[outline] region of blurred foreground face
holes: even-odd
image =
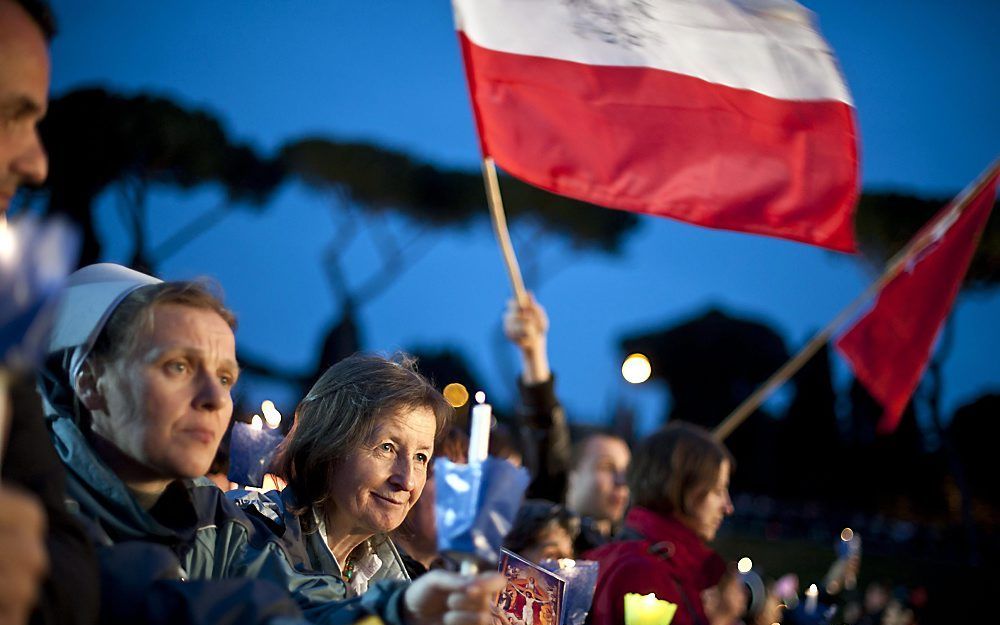
[[[50,73],[49,55],[43,33],[22,8],[7,0],[0,0],[0,215],[5,214],[16,189],[24,183],[41,184],[47,173],[47,160],[37,132],[37,125],[46,112]]]
[[[628,446],[620,439],[608,436],[596,435],[586,440],[586,446],[578,465],[569,473],[566,500],[567,507],[581,516],[590,517],[600,521],[619,522],[623,517],[628,503],[629,493],[625,478],[631,455]]]
[[[427,477],[428,466],[433,452],[436,427],[435,415],[428,407],[404,409],[384,418],[376,427],[371,439],[345,459],[337,468],[330,481],[329,497],[325,505],[328,526],[336,527],[338,532],[369,536],[395,530],[403,521],[422,493]]]
[[[132,353],[97,367],[95,403],[85,402],[92,413],[92,430],[132,461],[123,469],[125,481],[195,478],[208,471],[233,411],[231,389],[238,376],[234,334],[225,320],[214,311],[175,304],[153,305],[152,329],[143,331]]]
[[[718,530],[726,516],[732,514],[734,510],[729,494],[730,464],[728,460],[724,460],[720,466],[716,482],[708,492],[698,501],[689,504],[688,509],[692,512],[688,515],[682,515],[680,519],[706,542],[714,539]]]

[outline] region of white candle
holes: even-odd
[[[818,588],[816,584],[811,584],[805,592],[806,599],[805,608],[805,612],[810,615],[816,611],[818,602]]]
[[[472,407],[470,422],[470,436],[468,460],[470,464],[481,463],[487,459],[492,415],[490,404],[485,403],[485,393],[478,391],[476,395],[477,404]]]

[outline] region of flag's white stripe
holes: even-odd
[[[476,45],[496,51],[564,60],[600,66],[648,67],[684,74],[729,87],[751,90],[768,96],[790,100],[835,100],[852,103],[830,48],[813,26],[811,12],[792,0],[453,0],[457,27]]]

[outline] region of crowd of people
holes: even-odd
[[[55,316],[48,356],[36,372],[2,372],[0,415],[10,428],[4,444],[0,503],[0,623],[351,623],[373,617],[388,625],[487,625],[505,581],[498,573],[462,574],[436,546],[434,458],[468,459],[468,436],[451,422],[452,408],[408,356],[354,355],[331,365],[296,406],[294,423],[272,468],[285,487],[273,491],[225,489],[206,478],[233,415],[233,388],[239,377],[234,316],[212,289],[199,282],[167,282],[116,264],[87,265],[69,276]],[[580,557],[600,563],[589,621],[595,625],[623,624],[625,593],[653,594],[677,605],[675,625],[757,623],[767,625],[782,619],[777,594],[765,608],[747,617],[747,591],[739,575],[709,545],[733,507],[727,486],[737,461],[707,430],[673,422],[634,447],[612,432],[594,431],[574,441],[556,394],[546,343],[549,322],[542,306],[535,299],[507,306],[503,328],[522,358],[517,430],[507,439],[495,438],[493,454],[527,466],[532,479],[504,546],[532,562]],[[47,162],[36,128],[46,109],[49,73],[47,44],[55,29],[45,6],[36,0],[0,0],[0,209],[6,209],[18,185],[43,182]]]

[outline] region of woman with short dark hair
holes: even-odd
[[[510,531],[504,539],[504,547],[530,561],[538,563],[544,560],[556,560],[575,557],[573,544],[580,530],[580,518],[559,504],[539,499],[532,499],[524,501],[516,515]]]
[[[390,359],[373,355],[354,355],[328,368],[297,407],[294,424],[280,450],[274,470],[289,483],[282,493],[270,492],[263,501],[250,494],[235,495],[248,511],[268,516],[267,510],[279,514],[283,540],[292,554],[297,568],[335,575],[345,580],[352,594],[363,594],[371,583],[383,579],[409,579],[399,553],[389,538],[421,495],[437,437],[442,432],[452,410],[440,393],[415,369],[415,360],[403,355]]]
[[[706,612],[701,593],[720,584],[726,569],[725,562],[705,544],[713,540],[724,518],[734,511],[728,491],[729,478],[734,462],[728,450],[705,429],[679,421],[664,427],[641,442],[635,452],[628,473],[633,505],[626,517],[624,527],[617,540],[587,553],[584,557],[600,561],[600,569],[591,615],[593,625],[618,625],[624,622],[624,597],[626,593],[651,594],[678,606],[672,625],[732,624],[741,609],[728,593]]]

